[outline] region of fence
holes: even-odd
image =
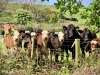
[[[75,40],[72,46],[74,46],[75,45],[75,53],[77,53],[75,54],[75,62],[78,62],[81,59],[81,48],[80,48],[80,39],[75,39]],[[33,55],[34,53],[33,52],[34,52],[34,37],[32,38],[31,60],[33,58]],[[37,54],[39,54],[37,53]],[[37,56],[38,56],[38,55]]]

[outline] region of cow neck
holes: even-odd
[[[42,46],[43,45],[42,40],[42,34],[39,34],[37,37],[37,45]]]
[[[9,30],[5,30],[5,34],[4,37],[11,36],[15,35],[14,34],[14,33],[10,28]]]
[[[8,30],[4,30],[5,34],[9,33],[9,31]]]
[[[47,46],[47,44],[48,40],[42,40],[43,42],[43,47],[46,48]]]
[[[13,36],[14,34],[14,32],[9,32],[11,33],[7,33],[3,36],[5,37],[9,36]]]
[[[8,36],[4,38],[4,42],[7,48],[7,49],[11,49],[11,47],[14,47],[14,41],[12,36]]]

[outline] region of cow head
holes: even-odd
[[[48,39],[49,32],[47,30],[43,30],[42,33],[42,40],[44,40]]]
[[[31,37],[34,37],[32,38],[37,39],[37,35],[36,32],[32,32],[30,33]]]
[[[72,24],[70,24],[70,26],[69,24],[67,28],[68,32],[68,36],[69,38],[74,37],[75,30],[76,30],[74,25]]]
[[[40,29],[35,29],[31,32],[35,32],[37,35],[37,36],[41,34],[42,32],[42,30]]]
[[[90,40],[91,51],[93,51],[97,49],[95,48],[100,48],[100,38],[97,38],[93,39],[91,42]]]
[[[5,31],[3,32],[6,34],[10,32],[11,32],[11,28],[10,24],[7,24],[0,26],[0,28]]]
[[[20,33],[16,30],[15,32],[14,30],[14,40],[18,40],[19,38]]]
[[[59,41],[61,41],[59,42],[64,41],[64,36],[63,32],[59,32],[58,35]]]
[[[51,31],[48,31],[50,36],[56,33],[55,32],[54,30],[49,30]]]
[[[87,29],[89,28],[86,28],[82,30],[79,30],[79,32],[81,36],[84,40],[85,41],[86,41],[90,40],[92,36],[91,37],[92,33],[90,32],[91,31]]]
[[[42,36],[43,46],[46,47],[48,40],[49,36],[49,32],[47,30],[43,30],[42,32]]]
[[[58,38],[60,42],[60,45],[62,45],[64,40],[64,33],[63,32],[59,32],[58,34]]]
[[[54,48],[57,49],[59,47],[60,43],[59,42],[59,38],[57,34],[53,34],[50,38],[51,43]]]
[[[62,33],[63,31],[64,35],[68,35],[67,27],[65,26],[63,26]]]
[[[23,37],[24,43],[24,47],[27,48],[28,48],[28,47],[31,43],[31,35],[29,33],[25,33]]]
[[[79,38],[80,37],[77,31],[75,26],[72,24],[68,25],[67,27],[65,26],[63,26],[63,30],[61,31],[65,34],[63,35],[67,35],[68,38]]]
[[[98,45],[98,42],[95,40],[93,40],[89,43],[91,43],[91,51],[97,50],[96,49]]]

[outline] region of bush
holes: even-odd
[[[56,12],[54,11],[52,11],[48,8],[42,9],[42,10],[35,7],[33,7],[32,6],[31,11],[33,14],[33,18],[36,22],[43,23],[44,22],[48,23],[52,15],[55,15]]]
[[[32,20],[32,16],[31,12],[27,10],[20,9],[16,11],[14,17],[15,17],[15,21],[17,21],[17,23],[25,25],[30,21]]]
[[[92,26],[88,28],[91,32],[97,32],[95,31],[99,29],[95,26]]]
[[[22,3],[22,8],[25,10],[29,10],[30,8],[30,4],[28,3],[24,3],[23,5]]]

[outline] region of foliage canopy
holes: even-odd
[[[15,17],[17,21],[17,23],[19,23],[25,25],[30,21],[32,20],[32,16],[31,12],[27,10],[20,9],[15,12]]]
[[[81,14],[80,14],[82,19],[86,19],[86,25],[89,26],[94,25],[99,28],[100,28],[100,0],[93,0],[93,1],[89,6],[84,9],[84,12],[83,10]],[[67,11],[69,11],[70,15],[73,16],[71,15],[75,14],[79,12],[79,8],[82,8],[82,0],[57,0],[57,3],[55,4],[56,8],[60,10],[59,13],[60,14],[59,17],[55,16],[55,18],[53,16],[53,21],[55,21],[56,23],[57,19],[56,18],[58,18]],[[43,1],[50,1],[48,0],[40,0]]]

